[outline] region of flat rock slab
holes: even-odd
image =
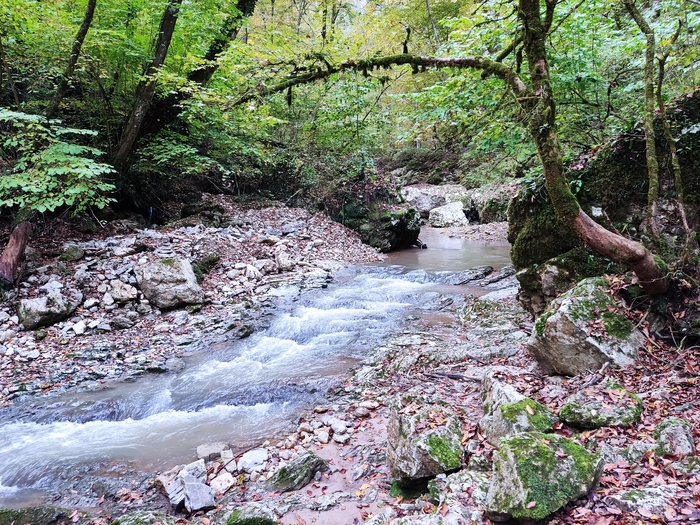
[[[626,512],[638,512],[641,508],[654,514],[663,515],[664,509],[671,504],[671,499],[676,493],[676,487],[665,485],[658,486],[648,487],[631,490],[607,497],[606,502],[615,506]]]

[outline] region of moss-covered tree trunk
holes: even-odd
[[[634,271],[643,287],[652,295],[666,292],[668,282],[663,270],[657,264],[653,255],[642,245],[604,228],[591,219],[580,207],[565,178],[561,150],[555,127],[556,107],[552,89],[545,45],[548,28],[546,21],[550,19],[557,0],[546,0],[547,15],[543,21],[539,0],[519,0],[519,15],[523,23],[525,52],[530,72],[531,87],[534,97],[528,97],[521,103],[530,116],[529,128],[541,159],[548,193],[556,211],[562,222],[595,251],[629,267]]]

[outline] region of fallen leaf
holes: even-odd
[[[535,414],[534,410],[531,406],[527,405],[525,406],[526,410],[530,415],[534,415]]]
[[[534,508],[537,504],[537,502],[535,501],[531,501],[527,504],[527,508],[529,509]]]

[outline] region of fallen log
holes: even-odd
[[[0,287],[4,289],[10,288],[14,285],[19,267],[24,258],[25,251],[31,232],[31,224],[27,221],[23,221],[17,225],[11,234],[6,247],[0,256]]]

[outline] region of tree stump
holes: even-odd
[[[4,289],[10,288],[14,285],[17,272],[20,265],[24,257],[25,251],[31,232],[31,224],[27,221],[23,221],[15,227],[11,234],[6,247],[0,256],[0,287]]]

